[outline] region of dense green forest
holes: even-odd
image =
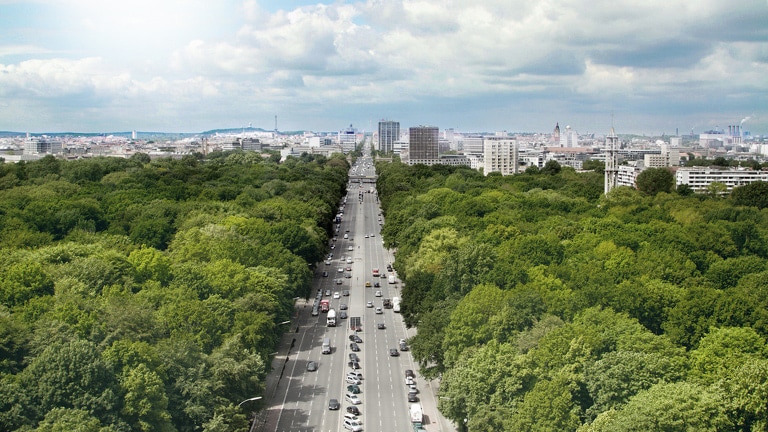
[[[189,156],[179,159],[152,160],[140,153],[129,159],[99,158],[66,162],[48,156],[36,162],[0,165],[0,431],[247,431],[247,412],[237,406],[240,401],[262,394],[269,360],[283,329],[278,326],[292,316],[294,298],[309,296],[313,264],[324,256],[335,210],[345,191],[349,164],[343,157],[301,156],[278,164],[275,157],[264,159],[256,153],[215,153],[206,158]]]
[[[553,164],[515,176],[483,175],[467,168],[377,163],[379,192],[386,222],[382,231],[387,245],[397,250],[394,266],[404,283],[402,309],[406,323],[419,329],[410,342],[423,376],[440,378],[439,409],[463,429],[471,431],[768,431],[768,208],[766,183],[737,188],[730,197],[696,195],[653,187],[643,192],[622,186],[603,197],[603,175],[579,172]]]

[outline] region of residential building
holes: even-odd
[[[768,181],[768,171],[757,171],[745,168],[726,168],[722,169],[717,167],[685,167],[677,169],[676,178],[676,184],[687,184],[694,192],[701,193],[707,192],[711,183],[716,182],[723,183],[726,187],[726,192],[730,192],[733,188],[749,184],[758,181]]]
[[[509,138],[493,137],[486,137],[484,141],[483,162],[483,172],[486,176],[492,172],[499,172],[504,176],[518,173],[518,150],[517,141]]]

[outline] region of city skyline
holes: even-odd
[[[752,0],[736,4],[722,0],[692,2],[651,0],[642,4],[628,1],[550,0],[539,2],[488,0],[473,2],[390,0],[315,2],[296,0],[153,1],[105,2],[94,0],[25,1],[7,0],[0,3],[0,130],[27,132],[91,132],[129,130],[195,133],[209,129],[248,126],[272,129],[276,119],[279,130],[340,131],[350,124],[367,132],[376,131],[379,119],[391,119],[405,126],[425,124],[462,131],[513,131],[550,133],[556,123],[583,133],[606,134],[613,124],[617,132],[656,135],[684,134],[737,125],[755,135],[768,135],[768,2]]]

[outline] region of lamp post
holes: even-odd
[[[259,396],[250,398],[244,400],[238,404],[238,407],[242,406],[243,404],[250,401],[254,401],[262,399],[262,396]]]

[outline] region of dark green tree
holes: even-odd
[[[655,195],[661,192],[670,193],[673,189],[675,182],[674,176],[670,170],[666,168],[648,168],[640,173],[637,177],[636,183],[638,189],[648,195]]]

